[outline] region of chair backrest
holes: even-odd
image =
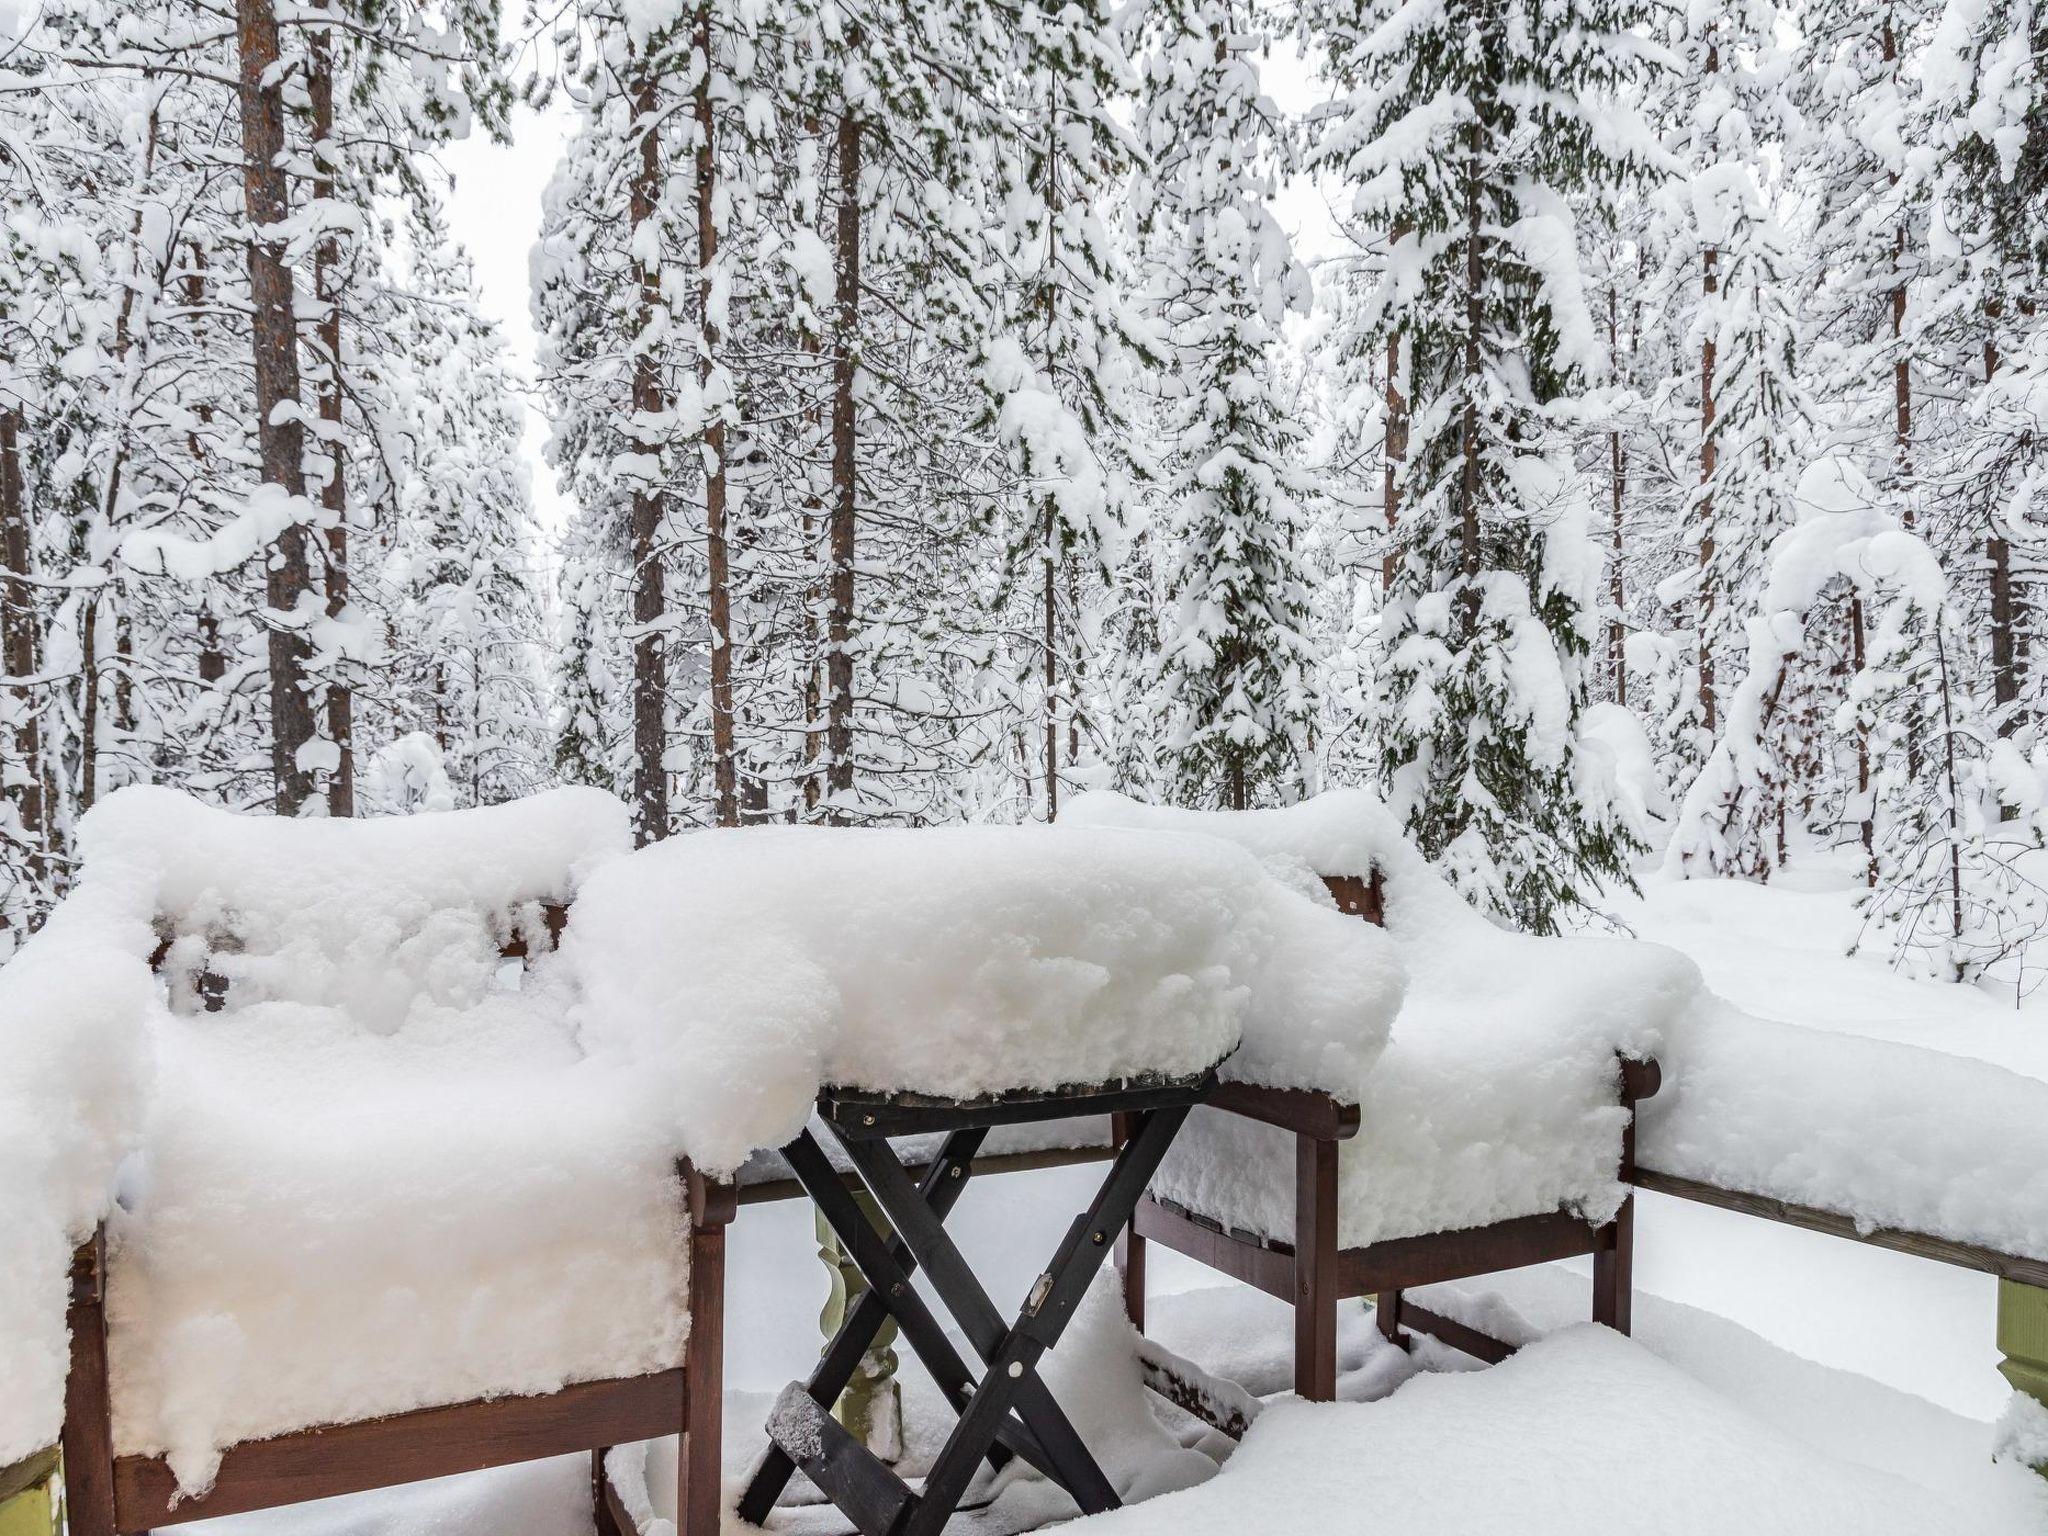
[[[173,1007],[219,1012],[230,1005],[229,986],[252,1003],[278,1001],[362,1010],[371,1019],[403,1018],[417,999],[464,1006],[488,989],[501,989],[505,961],[532,962],[558,947],[575,889],[587,870],[631,845],[626,809],[596,790],[561,790],[490,808],[345,822],[234,815],[162,789],[130,790],[111,796],[85,824],[86,880],[101,882],[157,929],[151,965],[171,979]]]
[[[1384,883],[1381,871],[1375,869],[1365,876],[1322,876],[1323,883],[1340,909],[1349,915],[1357,916],[1377,926],[1385,927]]]

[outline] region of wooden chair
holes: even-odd
[[[348,1423],[328,1424],[230,1446],[208,1493],[184,1500],[165,1458],[116,1454],[112,1424],[106,1301],[108,1258],[104,1226],[74,1254],[68,1315],[72,1349],[62,1437],[71,1536],[110,1536],[584,1451],[591,1455],[594,1512],[599,1536],[620,1536],[634,1530],[604,1472],[604,1454],[612,1445],[679,1435],[679,1536],[716,1536],[720,1528],[722,1353],[726,1228],[736,1212],[736,1190],[677,1164],[688,1213],[690,1326],[683,1365],[641,1376],[576,1382],[550,1394],[483,1398]],[[208,1012],[224,1007],[226,982],[211,974],[200,977],[199,994]],[[566,907],[544,907],[545,947],[553,949],[567,919]],[[526,935],[515,935],[501,950],[507,959],[530,959]],[[167,940],[152,961],[161,966],[170,945]]]
[[[1408,1289],[1582,1255],[1594,1257],[1592,1318],[1626,1334],[1631,1327],[1633,1193],[1610,1222],[1593,1226],[1569,1209],[1541,1212],[1471,1228],[1392,1238],[1360,1247],[1338,1247],[1340,1145],[1360,1129],[1360,1109],[1326,1094],[1225,1083],[1210,1098],[1206,1113],[1233,1112],[1294,1134],[1295,1237],[1292,1243],[1230,1228],[1197,1212],[1148,1195],[1118,1252],[1128,1314],[1141,1332],[1144,1325],[1146,1244],[1155,1241],[1290,1304],[1294,1311],[1294,1388],[1304,1398],[1329,1401],[1336,1394],[1337,1308],[1342,1299],[1372,1295],[1382,1335],[1405,1345],[1403,1327],[1425,1333],[1489,1363],[1506,1358],[1513,1346],[1404,1299]],[[1660,1077],[1655,1063],[1617,1059],[1618,1100],[1630,1113],[1622,1136],[1620,1177],[1630,1182],[1635,1161],[1635,1103],[1656,1093]],[[1342,911],[1383,925],[1384,887],[1377,871],[1369,877],[1325,877],[1325,884]],[[1198,1401],[1202,1393],[1190,1389],[1175,1396]]]

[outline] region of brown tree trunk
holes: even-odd
[[[2021,680],[2017,642],[2019,614],[2013,577],[2011,545],[1998,531],[1996,510],[1991,513],[1992,526],[1986,537],[1992,678],[1996,734],[2008,738],[2018,734],[2022,723],[2020,710]],[[1995,300],[1985,301],[1987,332],[1983,352],[1986,384],[1995,376],[1999,361],[1995,328],[2002,315],[2002,304]],[[2001,819],[2011,819],[2015,808],[2002,807]]]
[[[1057,587],[1060,559],[1056,502],[1048,496],[1044,509],[1042,564],[1042,638],[1045,817],[1048,824],[1057,818],[1059,785],[1057,700],[1058,670],[1057,637]],[[1047,140],[1045,201],[1046,225],[1045,277],[1043,291],[1044,355],[1047,379],[1055,377],[1051,352],[1055,314],[1053,281],[1056,253],[1054,247],[1058,190],[1057,177],[1058,108],[1056,96],[1049,108],[1045,125]]]
[[[1715,661],[1710,637],[1717,599],[1713,568],[1716,549],[1712,481],[1717,468],[1716,411],[1714,381],[1717,353],[1716,343],[1711,333],[1701,342],[1701,423],[1698,576],[1698,703],[1702,727],[1710,741],[1718,734]],[[1704,254],[1702,293],[1709,307],[1718,291],[1717,251],[1711,247]],[[1715,71],[1717,54],[1709,51],[1709,72]]]
[[[77,810],[81,817],[96,804],[98,783],[98,727],[100,680],[97,633],[100,603],[96,592],[82,607],[80,630],[80,667],[81,677],[79,731],[80,736],[79,755],[80,762]]]
[[[1479,431],[1478,394],[1482,369],[1480,334],[1484,316],[1483,299],[1484,264],[1481,252],[1482,227],[1479,177],[1480,129],[1476,122],[1469,126],[1465,170],[1466,231],[1465,274],[1464,402],[1462,414],[1460,544],[1465,589],[1461,595],[1462,638],[1469,642],[1477,633],[1481,602],[1478,580],[1481,568],[1479,508],[1481,447]]]
[[[1613,614],[1608,627],[1608,658],[1615,703],[1626,706],[1628,685],[1625,624],[1626,590],[1623,557],[1623,517],[1625,500],[1626,460],[1621,431],[1617,429],[1609,433],[1610,467],[1610,530],[1609,597]],[[1610,282],[1608,297],[1608,332],[1611,358],[1618,354],[1618,300],[1615,286]]]
[[[832,429],[832,500],[830,509],[827,641],[827,791],[836,798],[829,819],[843,823],[854,782],[853,743],[853,669],[852,638],[855,596],[855,542],[857,499],[856,428],[854,389],[859,360],[861,124],[849,105],[842,113],[837,132],[839,194],[836,221],[836,316],[833,363]]]
[[[247,252],[257,416],[263,480],[296,501],[304,498],[302,425],[291,409],[299,404],[300,385],[293,282],[279,230],[288,213],[279,32],[272,0],[236,0],[240,111],[245,209],[252,230]],[[301,751],[316,738],[306,667],[312,650],[302,631],[292,626],[311,585],[306,526],[297,522],[278,535],[266,577],[273,773],[277,814],[295,816],[315,793],[314,774],[301,764]]]
[[[716,409],[704,427],[708,607],[711,638],[709,697],[715,789],[714,820],[719,826],[736,826],[739,819],[727,517],[726,427],[721,407]],[[708,398],[720,336],[712,318],[713,272],[718,240],[715,216],[714,118],[710,84],[711,14],[708,4],[699,4],[695,19],[695,46],[703,63],[693,94],[697,131],[694,166],[699,262],[699,390]]]
[[[1911,531],[1917,516],[1909,493],[1913,474],[1911,439],[1912,423],[1912,398],[1909,360],[1903,346],[1903,331],[1907,305],[1906,270],[1905,260],[1907,233],[1903,218],[1894,233],[1891,263],[1894,280],[1889,296],[1890,324],[1894,355],[1893,374],[1896,490],[1900,498],[1899,515],[1902,526]],[[1880,29],[1881,57],[1892,66],[1894,84],[1898,84],[1900,55],[1892,18],[1887,14]],[[1888,179],[1894,187],[1900,178],[1893,172]],[[1909,739],[1909,751],[1918,752]]]
[[[1043,534],[1042,653],[1043,662],[1045,815],[1049,824],[1057,817],[1059,779],[1057,750],[1056,559],[1055,554],[1057,534],[1056,509],[1051,497],[1046,499]]]
[[[319,415],[327,429],[330,469],[322,494],[327,616],[340,619],[349,601],[349,564],[342,383],[340,251],[335,237],[322,238],[315,252],[315,295],[321,310],[317,337],[326,362],[318,388]],[[331,156],[339,153],[334,141],[332,41],[329,31],[317,27],[310,31],[308,88],[316,145],[312,194],[317,199],[331,199],[335,192]],[[344,677],[329,678],[325,698],[327,732],[340,754],[326,785],[329,816],[350,817],[355,813],[352,690]]]
[[[1388,337],[1385,363],[1383,507],[1387,544],[1382,556],[1382,593],[1391,591],[1399,568],[1399,552],[1395,539],[1399,510],[1400,475],[1408,450],[1409,420],[1403,367],[1404,337],[1398,332]],[[1406,231],[1397,227],[1392,238],[1397,241]]]
[[[221,641],[220,624],[209,603],[204,603],[201,609],[198,620],[200,648],[197,664],[198,675],[202,682],[209,684],[217,683],[226,675],[227,657]]]
[[[633,608],[637,635],[633,650],[634,812],[636,842],[643,846],[668,836],[667,709],[666,634],[660,627],[666,611],[662,546],[664,503],[658,484],[642,478],[632,495],[630,535],[634,575]],[[638,232],[655,217],[661,186],[662,169],[657,123],[658,101],[655,77],[642,62],[634,84],[633,105],[640,140],[638,165],[629,187],[629,219]],[[651,433],[668,408],[657,355],[643,345],[635,350],[631,390],[634,450],[644,455],[649,446],[642,433]],[[661,301],[659,259],[649,250],[635,258],[638,289],[636,331],[643,337],[650,331]]]
[[[1878,882],[1878,868],[1874,850],[1874,809],[1870,802],[1871,770],[1868,729],[1859,718],[1856,730],[1856,758],[1859,825],[1859,834],[1865,857],[1867,887],[1875,889]],[[1866,663],[1865,619],[1861,599],[1857,597],[1850,602],[1851,682],[1864,671]]]
[[[11,408],[0,409],[0,556],[8,576],[0,609],[0,659],[15,683],[11,690],[17,719],[11,744],[13,764],[20,781],[9,790],[27,845],[24,867],[28,877],[40,890],[47,877],[48,836],[45,824],[44,769],[36,689],[29,681],[40,669],[41,650],[35,589],[26,578],[32,575],[32,547],[20,455],[18,414]],[[40,922],[41,912],[31,908],[30,925]]]

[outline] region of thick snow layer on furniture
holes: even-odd
[[[240,1008],[263,996],[340,1008],[367,1027],[396,1029],[418,1003],[472,1002],[497,949],[516,927],[539,929],[536,903],[567,901],[584,873],[631,846],[627,811],[615,798],[593,789],[561,789],[485,809],[345,821],[235,815],[167,789],[134,786],[109,797],[81,824],[80,843],[88,870],[128,870],[150,887],[153,919],[173,942],[165,967],[182,988],[200,963],[227,980]]]
[[[1281,1086],[1364,1078],[1400,995],[1400,974],[1386,938],[1266,876],[1257,859],[1213,839],[1023,828],[844,831],[758,828],[677,837],[606,867],[584,889],[562,953],[580,974],[582,1038],[595,1057],[636,1062],[661,1076],[685,1151],[705,1169],[730,1171],[757,1148],[782,1144],[802,1126],[821,1083],[959,1097],[1201,1071],[1233,1052],[1227,1072]]]
[[[1268,1408],[1220,1474],[1202,1486],[1096,1518],[1097,1536],[1241,1536],[1246,1531],[1411,1536],[1457,1531],[1462,1536],[1562,1536],[1600,1529],[1654,1530],[1661,1536],[1832,1536],[1985,1536],[1981,1526],[1937,1495],[1897,1476],[1822,1455],[1608,1329],[1585,1324],[1536,1342],[1502,1365],[1484,1371],[1418,1375],[1382,1402],[1321,1404],[1281,1401]]]
[[[1900,1228],[2048,1260],[2048,1084],[1990,1063],[1918,1047],[1751,1017],[1721,1004],[1694,1017],[1664,1051],[1668,1090],[1644,1110],[1639,1160],[1645,1167],[1850,1215],[1862,1226]]]
[[[109,1317],[116,1448],[124,1454],[165,1453],[188,1490],[210,1481],[222,1446],[301,1427],[665,1367],[679,1360],[686,1319],[682,1201],[664,1116],[639,1077],[585,1061],[570,1024],[567,968],[545,954],[525,970],[497,953],[514,927],[536,933],[535,901],[569,899],[584,872],[626,846],[625,810],[594,791],[560,791],[500,808],[346,824],[235,817],[162,790],[127,789],[109,798],[83,822],[84,883],[0,983],[25,999],[27,1061],[37,1095],[80,1079],[74,1099],[140,1138],[110,1217]],[[60,1159],[59,1220],[39,1226],[33,1273],[61,1309],[64,1241],[80,1239],[103,1208],[119,1146]],[[106,1058],[156,1064],[146,1104],[88,1080]],[[198,1011],[192,985],[202,971],[229,978],[220,1012]],[[167,938],[168,989],[151,982],[147,958]],[[8,1008],[7,1046],[23,1039],[23,1020]],[[130,1031],[118,1047],[90,1032]]]
[[[581,1060],[566,1032],[508,1007],[440,1018],[437,1036],[349,1034],[324,1013],[271,1003],[251,1012],[174,1020],[161,1037],[162,1072],[138,1172],[109,1228],[113,1259],[109,1304],[116,1443],[122,1454],[167,1454],[185,1487],[209,1483],[221,1448],[241,1440],[471,1398],[553,1390],[571,1381],[639,1374],[679,1364],[687,1323],[685,1214],[673,1153],[641,1080]]]
[[[1341,1150],[1339,1240],[1349,1246],[1569,1207],[1597,1223],[1611,1216],[1627,1193],[1617,1178],[1624,1114],[1618,1105],[1618,1055],[1656,1057],[1668,1032],[1703,1005],[1699,976],[1691,963],[1669,949],[1625,940],[1536,938],[1504,931],[1478,915],[1430,869],[1373,796],[1351,789],[1276,811],[1201,813],[1151,808],[1109,793],[1082,795],[1064,809],[1062,825],[1114,824],[1208,833],[1240,843],[1277,867],[1321,875],[1383,875],[1387,927],[1409,982],[1390,1042],[1364,1080],[1325,1079],[1313,1085],[1361,1105],[1361,1132]],[[1206,1111],[1195,1116],[1155,1180],[1155,1191],[1229,1224],[1274,1237],[1292,1237],[1292,1144],[1284,1132]]]
[[[88,870],[121,865],[151,873],[159,913],[188,931],[220,922],[246,939],[249,929],[302,929],[330,920],[360,927],[366,905],[385,905],[403,912],[474,908],[505,909],[526,901],[567,898],[581,874],[630,847],[629,814],[619,800],[586,787],[557,789],[506,804],[464,811],[349,820],[242,815],[211,807],[169,788],[124,787],[103,801],[80,826],[80,845]]]
[[[68,1348],[66,1313],[70,1255],[106,1210],[113,1171],[133,1143],[151,1057],[142,1025],[155,997],[145,960],[150,929],[132,916],[120,882],[107,879],[82,888],[0,972],[0,1467],[55,1443],[61,1426]]]

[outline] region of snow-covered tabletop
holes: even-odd
[[[1379,1052],[1401,983],[1387,939],[1271,876],[1254,856],[1210,838],[1036,828],[956,827],[897,831],[763,828],[688,834],[609,865],[584,887],[561,953],[581,984],[581,1039],[595,1061],[632,1062],[663,1085],[679,1142],[699,1167],[723,1174],[797,1134],[824,1084],[955,1098],[1106,1083],[1149,1073],[1186,1076],[1225,1060],[1225,1074],[1274,1085],[1304,1086],[1330,1074],[1360,1076]]]
[[[1282,810],[1205,813],[1150,807],[1107,792],[1082,795],[1063,808],[1060,826],[1152,828],[1165,837],[1204,833],[1252,850],[1280,878],[1325,901],[1318,877],[1382,875],[1387,935],[1407,981],[1389,1044],[1365,1072],[1336,1071],[1305,1084],[1361,1106],[1361,1130],[1340,1149],[1338,1237],[1343,1247],[1570,1208],[1596,1223],[1610,1218],[1628,1192],[1617,1176],[1625,1114],[1618,1103],[1618,1057],[1655,1058],[1668,1032],[1703,996],[1696,968],[1669,949],[1624,940],[1536,938],[1503,931],[1476,914],[1427,864],[1373,795],[1343,789]],[[1292,1139],[1274,1127],[1214,1111],[1199,1111],[1154,1182],[1155,1192],[1234,1227],[1281,1239],[1293,1235]]]

